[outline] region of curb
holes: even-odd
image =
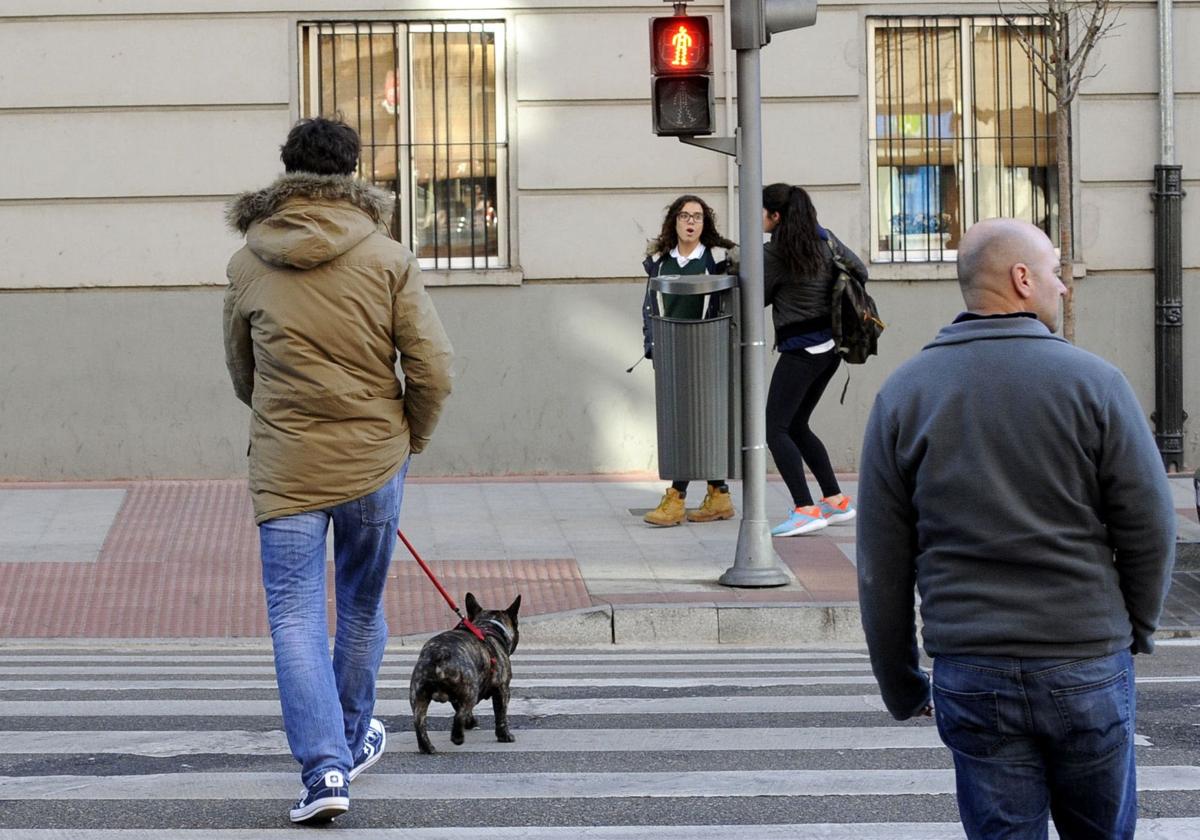
[[[608,604],[566,612],[529,617],[521,621],[521,644],[533,647],[559,647],[623,645],[688,646],[723,644],[749,646],[779,646],[825,644],[865,644],[858,604],[853,602],[748,604],[740,603],[702,602],[687,604]]]
[[[1200,571],[1200,525],[1181,515],[1177,519],[1177,534],[1175,571]]]
[[[1174,571],[1200,571],[1200,542],[1188,541],[1179,541],[1176,546],[1176,558]]]

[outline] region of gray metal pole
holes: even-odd
[[[734,564],[718,579],[721,584],[738,587],[767,587],[788,584],[791,578],[773,548],[766,512],[765,375],[766,363],[761,202],[762,184],[762,151],[760,83],[760,47],[737,50],[737,83],[739,190],[739,226],[742,329],[743,421],[743,509]]]
[[[1175,157],[1173,46],[1173,9],[1172,0],[1158,0],[1159,56],[1160,86],[1159,100],[1160,112],[1160,164],[1168,166],[1176,164]]]
[[[1175,162],[1173,17],[1171,0],[1159,0],[1160,137],[1161,145],[1160,164],[1155,167],[1154,209],[1155,331],[1155,410],[1153,416],[1156,440],[1165,467],[1169,472],[1183,469],[1184,424],[1187,416],[1183,408],[1183,327],[1181,202],[1184,197],[1182,167]]]

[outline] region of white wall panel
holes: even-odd
[[[820,224],[832,231],[865,262],[869,259],[868,195],[859,188],[841,189],[808,189],[808,184],[788,179],[781,174],[780,178],[763,179],[766,184],[779,180],[799,184],[808,190],[817,212]]]
[[[161,14],[168,9],[175,14],[218,14],[275,12],[307,15],[314,18],[334,13],[347,14],[366,12],[395,13],[399,5],[395,0],[3,0],[0,10],[0,17],[63,15],[63,16]],[[431,12],[444,15],[452,8],[455,13],[468,14],[492,13],[496,11],[537,9],[551,11],[585,5],[583,0],[456,0],[452,3],[447,0],[404,0],[404,12]],[[598,0],[597,5],[621,8],[659,7],[659,4],[642,0]],[[692,13],[720,11],[721,0],[699,0],[688,4]],[[842,4],[852,0],[835,0]]]
[[[1084,82],[1081,88],[1082,93],[1151,93],[1158,91],[1158,31],[1157,14],[1152,4],[1140,8],[1126,5],[1121,8],[1116,27],[1098,43],[1088,61],[1087,73],[1100,71],[1099,75]]]
[[[1185,197],[1181,202],[1182,258],[1182,264],[1185,269],[1200,269],[1200,237],[1195,236],[1193,232],[1200,230],[1200,208],[1195,200],[1189,202]],[[1194,196],[1200,195],[1200,179],[1184,183],[1184,190]],[[1196,395],[1200,399],[1200,392]]]
[[[559,278],[602,278],[638,276],[646,242],[657,235],[666,208],[680,192],[644,193],[527,194],[523,197],[521,218],[522,266],[526,279]],[[863,193],[856,189],[811,190],[821,223],[831,228],[855,253],[868,254]],[[736,205],[727,212],[724,190],[701,190],[698,194],[716,210],[720,232],[736,241],[740,239]],[[768,176],[767,183],[779,179]]]
[[[1079,174],[1084,181],[1109,180],[1134,180],[1152,178],[1154,165],[1158,163],[1160,151],[1159,107],[1156,95],[1135,99],[1085,99],[1081,101],[1079,127],[1081,157]],[[1194,174],[1200,162],[1200,101],[1194,98],[1178,98],[1175,107],[1176,161],[1183,166],[1184,177]]]
[[[648,240],[657,236],[667,207],[683,191],[658,193],[525,194],[521,207],[522,266],[526,279],[590,277],[599,278],[642,276],[641,263]],[[737,241],[737,221],[725,210],[725,191],[703,190],[698,193],[717,213],[719,231]]]
[[[112,20],[45,22],[11,22],[0,26],[0,107],[19,108],[267,103],[287,103],[290,73],[288,50],[293,31],[284,19],[224,19],[166,18],[150,20]]]
[[[1082,348],[1096,354],[1120,367],[1132,386],[1147,414],[1153,409],[1155,380],[1154,365],[1154,278],[1150,271],[1089,276],[1077,282],[1075,297],[1076,321],[1076,343]]]
[[[253,110],[135,111],[57,113],[24,113],[0,115],[0,147],[11,160],[20,159],[20,167],[10,167],[0,184],[0,199],[35,198],[208,195],[228,194],[264,185],[282,170],[277,152],[290,127],[290,116],[286,109]]]
[[[623,99],[647,99],[650,95],[650,76],[649,15],[642,13],[601,14],[590,12],[570,14],[521,14],[516,17],[518,99],[525,100]],[[712,26],[715,44],[714,65],[719,59],[715,52],[723,50],[723,26],[719,15],[713,17]],[[715,73],[717,97],[723,96],[723,81]],[[660,14],[670,14],[670,7],[665,7]]]
[[[863,110],[857,101],[840,102],[815,101],[794,103],[763,103],[763,141],[764,171],[778,172],[777,179],[804,185],[865,183],[865,142],[863,138]]]
[[[1134,180],[1152,178],[1159,147],[1158,110],[1157,100],[1151,96],[1134,99],[1108,99],[1082,98],[1079,105],[1078,126],[1080,157],[1078,165],[1079,177],[1084,181]]]
[[[1089,269],[1113,270],[1122,269],[1149,270],[1153,268],[1153,226],[1152,179],[1121,186],[1083,187],[1077,218],[1077,246]],[[1200,228],[1200,208],[1186,198],[1182,201],[1182,264],[1185,269],[1200,269],[1200,239],[1187,233]],[[1185,181],[1184,191],[1193,195],[1200,187],[1195,181]]]
[[[162,201],[82,202],[0,205],[0,252],[6,256],[0,264],[0,288],[64,288],[118,286],[161,286],[225,284],[225,262],[242,241],[224,228],[224,201],[218,200],[187,202]]]
[[[1153,266],[1153,218],[1151,195],[1152,183],[1148,178],[1145,182],[1116,187],[1111,186],[1084,188],[1081,193],[1076,224],[1077,252],[1089,267],[1106,270],[1125,269],[1147,269]]]
[[[519,188],[524,189],[545,189],[676,186],[682,190],[724,185],[726,178],[726,156],[682,144],[672,138],[659,138],[652,133],[650,108],[647,104],[629,105],[556,106],[522,106],[518,118]]]
[[[1174,17],[1175,75],[1175,87],[1177,93],[1200,93],[1200,53],[1193,46],[1200,41],[1200,7],[1195,6],[1183,7],[1176,5]],[[1153,55],[1158,56],[1157,47]],[[1157,62],[1147,62],[1155,64],[1157,70]]]
[[[824,96],[859,95],[863,85],[862,77],[865,73],[865,26],[857,11],[837,11],[821,9],[815,26],[773,35],[771,43],[761,51],[762,93],[764,97]]]

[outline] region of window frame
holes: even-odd
[[[878,133],[879,104],[877,94],[876,32],[881,30],[908,29],[923,31],[931,28],[957,30],[957,41],[960,102],[959,107],[964,122],[974,118],[976,102],[975,31],[994,27],[1046,25],[1043,20],[1031,15],[1013,16],[1011,22],[1000,15],[913,14],[909,15],[866,15],[867,122],[866,131],[868,167],[870,261],[875,264],[896,266],[913,265],[953,265],[957,260],[957,248],[900,249],[884,250],[882,246],[879,145],[887,140]],[[979,189],[976,179],[979,137],[973,129],[944,139],[955,149],[954,167],[958,174],[960,227],[963,233],[979,219]],[[1046,197],[1051,238],[1056,240],[1059,196]],[[1047,99],[1052,113],[1055,105],[1052,95],[1042,90],[1036,71],[1032,71],[1034,85]],[[1055,180],[1057,161],[1046,164],[1050,180]],[[1054,135],[1045,135],[1053,151]],[[1034,135],[1035,144],[1042,135]]]
[[[513,25],[508,15],[459,15],[408,13],[401,12],[391,15],[299,17],[293,18],[296,52],[294,57],[297,118],[312,116],[319,112],[321,77],[320,69],[306,82],[306,65],[319,68],[319,37],[330,34],[363,38],[394,35],[395,67],[402,73],[396,84],[405,97],[407,114],[396,118],[396,159],[398,172],[410,172],[397,190],[400,240],[414,251],[427,285],[519,285],[524,278],[517,262],[516,233],[517,229],[516,206],[511,187],[513,180],[512,128],[514,121],[512,39]],[[467,33],[487,32],[493,36],[495,100],[486,111],[494,127],[495,166],[496,255],[420,257],[414,244],[415,176],[412,172],[414,114],[412,56],[412,38],[431,33]],[[366,170],[370,163],[363,158],[357,176],[372,184],[374,173]],[[439,148],[449,144],[434,140]]]

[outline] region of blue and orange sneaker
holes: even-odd
[[[830,524],[837,524],[852,521],[856,516],[856,510],[849,497],[843,494],[841,501],[836,503],[831,502],[829,497],[822,498],[818,504],[822,517]]]
[[[822,515],[821,510],[817,505],[808,506],[795,508],[784,522],[774,527],[771,531],[772,537],[787,537],[805,534],[827,527],[829,523]]]

